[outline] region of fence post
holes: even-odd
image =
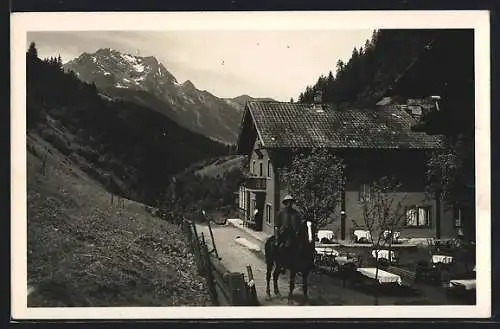
[[[192,224],[191,226],[193,230],[193,236],[194,234],[192,241],[194,247],[194,251],[197,259],[198,269],[201,270],[202,270],[201,258],[200,241],[198,237],[198,236],[195,224],[194,222],[190,223]]]
[[[248,285],[249,289],[248,304],[251,306],[258,306],[259,304],[258,300],[257,295],[252,269],[250,265],[246,265],[249,280]]]
[[[233,306],[241,306],[245,305],[246,297],[246,289],[245,284],[244,277],[243,273],[232,272],[229,276],[229,285],[231,292],[231,297],[230,304]]]
[[[209,293],[211,297],[213,305],[218,306],[219,306],[217,293],[215,285],[215,283],[212,270],[212,266],[207,246],[204,239],[203,232],[202,234],[202,251],[204,262],[204,268],[208,285]]]
[[[208,249],[203,232],[201,232],[200,241],[200,251],[202,270],[202,275],[208,275],[206,272],[208,268],[208,266],[209,258],[206,258],[204,253],[204,249]]]
[[[196,225],[192,220],[191,225],[195,236],[198,240],[198,235],[196,227]]]
[[[211,237],[213,250],[211,250],[215,252],[215,256],[219,259],[220,259],[218,253],[216,246],[215,241],[213,234],[212,228],[211,227],[210,220],[207,220],[208,224],[209,232]]]
[[[196,257],[196,253],[194,245],[194,240],[193,233],[191,225],[187,222],[186,223],[186,232],[188,237],[188,241],[192,252]]]

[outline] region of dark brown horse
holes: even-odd
[[[270,285],[271,273],[273,278],[274,294],[280,296],[278,285],[278,279],[280,274],[284,269],[288,269],[290,273],[288,303],[291,304],[292,302],[293,291],[295,287],[295,278],[297,273],[301,273],[303,280],[303,291],[305,299],[308,300],[308,291],[307,280],[310,272],[313,268],[314,264],[314,242],[311,222],[304,222],[295,236],[291,237],[289,247],[278,248],[275,241],[275,236],[271,236],[265,243],[265,256],[267,268],[266,277],[267,286],[266,287],[266,296],[269,301],[270,297]]]

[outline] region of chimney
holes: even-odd
[[[430,99],[431,101],[434,105],[436,110],[438,111],[440,110],[439,106],[439,102],[441,99],[441,97],[439,96],[430,96]]]
[[[323,108],[322,99],[322,92],[321,90],[317,90],[314,95],[313,110],[315,110],[317,112],[324,112]]]
[[[440,96],[430,96],[428,97],[412,99],[407,99],[406,105],[402,107],[404,107],[406,111],[416,119],[419,120],[423,117],[422,116],[432,111],[439,111],[439,104]]]

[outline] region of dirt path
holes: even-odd
[[[248,281],[246,266],[249,265],[251,266],[257,291],[258,298],[261,305],[272,305],[287,304],[286,298],[273,297],[271,301],[265,301],[266,275],[266,266],[264,261],[253,252],[235,242],[236,236],[245,237],[243,233],[237,228],[230,226],[217,226],[213,225],[212,228],[217,249],[221,261],[229,271],[241,272],[245,273],[245,276]],[[279,288],[282,295],[288,294],[288,281],[285,276],[281,276],[278,283]],[[197,225],[198,234],[204,233],[205,239],[210,242],[210,236],[208,226],[202,225]],[[295,293],[301,293],[300,286],[297,284]],[[272,282],[271,289],[272,291]]]

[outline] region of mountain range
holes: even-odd
[[[102,48],[93,53],[84,53],[63,65],[63,70],[68,71],[73,71],[80,80],[89,83],[94,83],[103,97],[111,99],[121,99],[134,102],[157,111],[165,115],[187,129],[204,135],[214,140],[227,144],[234,144],[236,140],[244,106],[247,101],[255,99],[247,95],[243,95],[233,98],[220,98],[204,90],[200,90],[189,80],[181,83],[153,56],[143,57],[126,54],[110,48]],[[273,100],[268,98],[262,98],[258,100]]]

